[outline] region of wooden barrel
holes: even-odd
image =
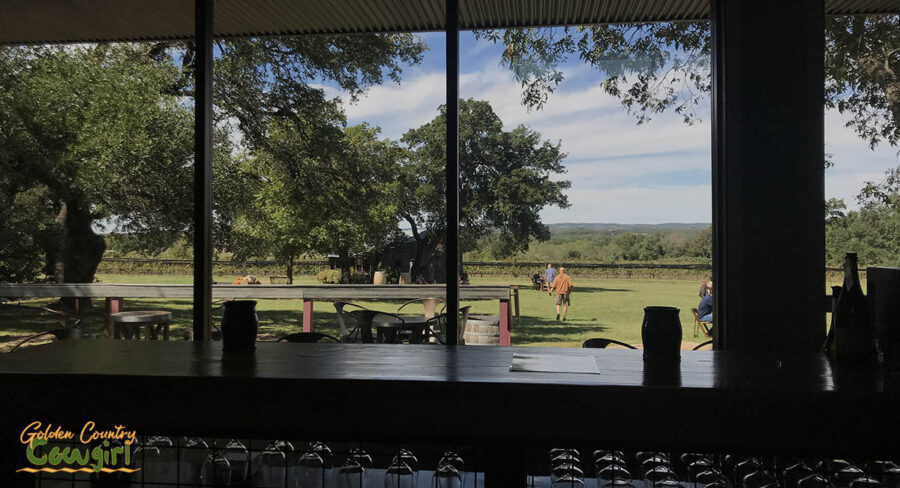
[[[386,276],[385,272],[381,271],[376,271],[374,274],[373,280],[373,284],[378,285],[386,284]]]
[[[467,320],[464,338],[466,345],[499,345],[500,340],[499,333],[499,316],[493,315],[470,315]]]

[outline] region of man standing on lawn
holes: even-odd
[[[556,271],[553,269],[552,264],[548,263],[544,275],[545,283],[547,287],[548,295],[552,295],[552,284],[556,275]]]
[[[567,310],[570,303],[570,293],[573,287],[572,281],[570,277],[566,272],[564,267],[559,267],[559,274],[552,283],[552,288],[556,290],[557,294],[556,301],[556,309],[557,313],[556,318],[557,322],[560,318],[560,305],[562,305],[562,320],[566,321]]]

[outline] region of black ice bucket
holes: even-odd
[[[679,361],[682,335],[682,328],[679,317],[680,309],[673,307],[652,306],[643,308],[645,313],[642,328],[643,356],[645,360],[670,360]]]
[[[258,302],[250,300],[236,300],[226,302],[221,325],[223,345],[223,350],[254,350],[258,329],[258,319],[255,307]]]

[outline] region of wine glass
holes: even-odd
[[[848,465],[839,470],[835,475],[834,478],[835,483],[838,488],[849,488],[851,482],[857,479],[866,477],[862,470],[857,467],[852,465]]]
[[[900,488],[900,468],[888,468],[879,476],[880,480],[885,488]]]
[[[647,472],[657,467],[662,466],[668,467],[670,464],[668,458],[663,456],[657,455],[646,457],[641,463],[641,471]]]
[[[551,468],[551,481],[560,479],[568,476],[583,479],[584,474],[580,467],[574,464],[568,463],[561,463]]]
[[[214,449],[203,463],[201,470],[201,481],[204,486],[223,487],[231,487],[231,467],[229,462],[219,449]]]
[[[249,453],[246,447],[237,439],[231,439],[225,446],[224,456],[228,461],[231,468],[231,481],[233,485],[242,486],[247,481],[249,462]]]
[[[775,478],[767,470],[758,470],[746,475],[742,480],[742,488],[762,488],[775,482]]]
[[[616,479],[623,480],[631,479],[631,474],[624,466],[615,464],[616,465],[610,465],[597,471],[598,485],[600,480],[607,481],[618,480]]]
[[[567,473],[551,482],[551,488],[566,488],[581,487],[585,485],[582,478],[575,475]]]
[[[443,455],[438,464],[438,467],[445,465],[450,465],[456,470],[460,477],[463,484],[465,483],[466,477],[465,464],[463,458],[456,452],[452,450],[446,450]]]
[[[406,462],[404,462],[401,456],[397,455],[393,459],[385,474],[384,483],[384,488],[416,488],[416,478],[412,469]]]
[[[323,462],[324,469],[330,469],[333,465],[333,458],[332,451],[324,442],[318,441],[314,441],[309,443],[309,450],[319,455]]]
[[[325,483],[325,476],[324,463],[321,457],[317,453],[308,451],[300,457],[297,467],[297,477],[295,486],[298,488],[323,488]]]
[[[624,479],[615,479],[607,481],[599,482],[602,481],[598,479],[598,485],[602,488],[635,488],[632,483]]]
[[[286,466],[287,460],[286,455],[278,441],[272,441],[266,448],[256,459],[257,466],[256,470],[254,487],[265,488],[284,488],[286,477]]]
[[[832,488],[832,486],[828,479],[818,474],[813,474],[802,479],[797,484],[798,488]]]
[[[797,485],[800,480],[815,473],[813,469],[804,462],[798,462],[784,469],[783,474],[785,484],[785,488],[797,488]]]
[[[190,438],[184,438],[181,450],[181,460],[179,464],[179,475],[180,483],[185,484],[199,484],[201,481],[200,477],[203,464],[207,459],[209,445],[201,438],[192,437]]]
[[[446,463],[442,463],[436,470],[432,480],[432,488],[462,488],[463,484],[463,479],[458,470],[452,464]]]
[[[361,465],[352,455],[347,459],[343,465],[339,468],[337,478],[337,484],[338,488],[365,488],[368,486],[366,474],[366,468]]]
[[[700,457],[687,465],[687,469],[688,479],[691,480],[696,481],[696,478],[699,473],[707,471],[713,468],[713,462],[705,457]]]
[[[849,488],[881,488],[882,484],[877,480],[873,478],[867,477],[862,477],[854,480],[849,484]]]
[[[667,465],[659,465],[647,471],[644,475],[645,479],[655,484],[665,480],[673,480],[677,481],[677,477],[673,471]]]
[[[711,468],[696,474],[693,481],[701,484],[708,485],[716,482],[728,485],[728,479],[718,468]]]

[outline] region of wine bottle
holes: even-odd
[[[844,284],[835,306],[834,317],[834,349],[836,358],[858,359],[873,358],[877,356],[875,329],[871,316],[867,300],[863,293],[858,273],[858,262],[856,253],[848,252],[845,257],[844,268]]]
[[[835,337],[835,323],[837,315],[836,304],[843,288],[842,286],[832,286],[831,307],[831,318],[830,327],[827,334],[824,347],[824,352],[829,356],[833,357],[835,353],[834,339]]]

